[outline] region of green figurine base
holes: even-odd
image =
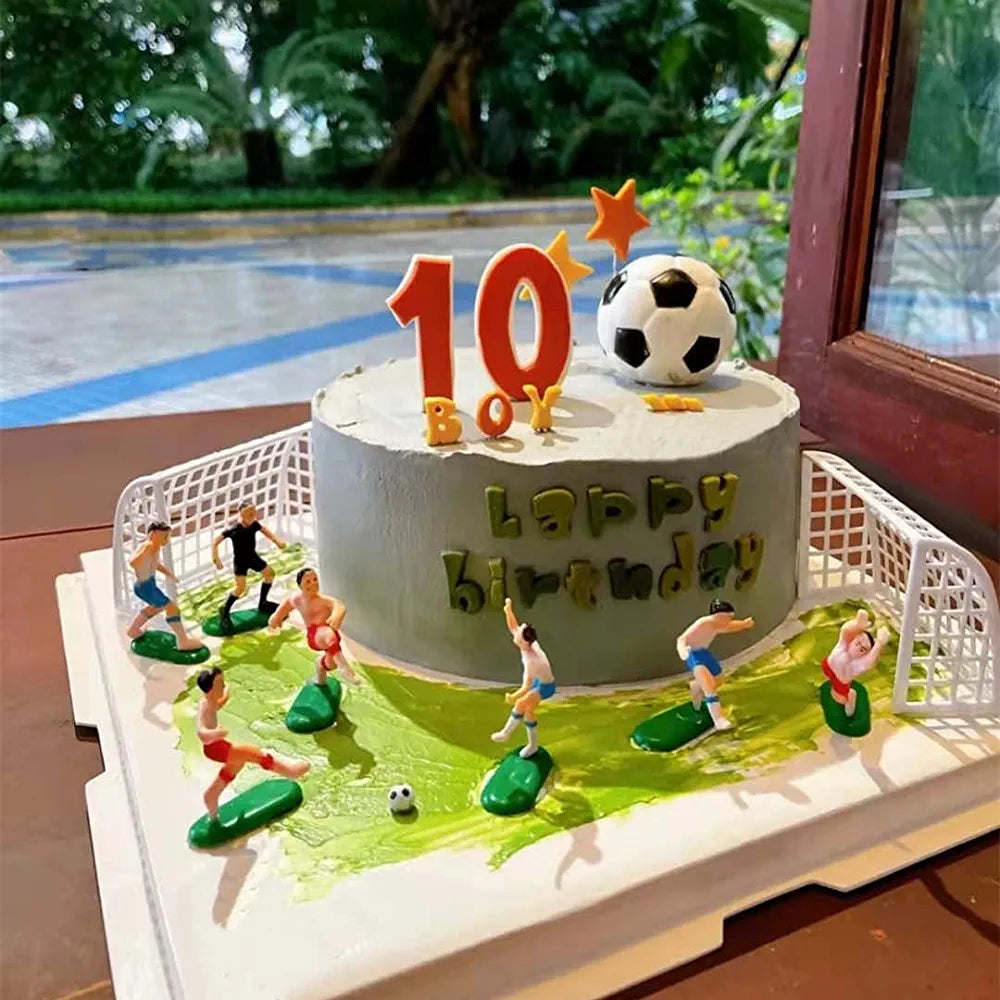
[[[707,706],[703,703],[697,711],[691,702],[686,702],[680,705],[658,714],[640,723],[633,732],[631,738],[632,744],[639,749],[656,752],[668,752],[676,750],[699,738],[714,728]]]
[[[213,848],[261,828],[298,807],[303,799],[302,789],[297,782],[282,777],[259,783],[220,805],[217,818],[213,820],[205,813],[189,828],[188,842],[191,847],[202,849]]]
[[[131,650],[140,656],[183,665],[193,665],[202,663],[208,660],[211,654],[209,648],[203,645],[189,650],[178,650],[174,633],[155,630],[148,630],[131,642]]]
[[[825,720],[831,730],[846,737],[855,738],[867,735],[871,729],[871,711],[869,695],[865,687],[857,681],[852,681],[852,687],[856,693],[856,702],[854,714],[848,717],[844,707],[834,699],[830,682],[826,681],[821,686],[819,696]]]
[[[238,610],[231,613],[232,628],[227,630],[222,627],[220,615],[216,614],[202,622],[202,629],[205,634],[215,637],[224,637],[261,629],[267,627],[270,616],[256,608],[252,610]]]
[[[328,677],[323,686],[311,681],[305,684],[290,707],[285,720],[288,729],[296,733],[313,733],[327,728],[334,724],[342,695],[342,688],[339,681],[333,677]]]
[[[521,814],[533,808],[554,765],[552,757],[544,748],[540,747],[531,758],[521,758],[518,749],[505,756],[482,790],[480,799],[482,807],[492,814],[505,816]]]

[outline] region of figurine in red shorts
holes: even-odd
[[[857,693],[852,684],[855,678],[873,668],[891,637],[889,630],[883,627],[873,637],[869,630],[871,623],[865,610],[861,610],[841,627],[837,643],[822,663],[821,669],[831,685],[833,699],[844,708],[847,717],[854,716],[857,700]]]
[[[218,726],[218,711],[228,702],[229,694],[221,668],[216,667],[198,674],[197,684],[203,695],[198,709],[197,734],[203,745],[203,751],[206,757],[223,765],[218,774],[203,796],[208,814],[213,819],[217,818],[220,794],[246,764],[253,763],[264,769],[292,779],[302,777],[311,767],[307,761],[287,760],[251,744],[234,744],[227,741],[228,730]]]
[[[295,578],[300,591],[286,599],[271,617],[269,623],[270,628],[279,629],[294,609],[299,612],[306,627],[306,636],[309,647],[321,654],[317,659],[316,684],[325,685],[328,673],[339,668],[348,681],[357,682],[358,678],[347,661],[341,649],[339,630],[346,613],[345,605],[340,600],[320,594],[318,576],[315,570],[307,567],[300,570]]]

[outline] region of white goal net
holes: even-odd
[[[803,453],[798,592],[801,599],[816,603],[841,596],[862,596],[894,622],[900,632],[893,701],[894,711],[938,715],[990,715],[1000,710],[1000,694],[994,676],[1000,618],[995,591],[984,566],[975,558],[842,459],[828,453],[807,451]]]
[[[803,454],[798,577],[798,598],[813,605],[850,596],[863,598],[892,621],[900,633],[894,692],[894,711],[940,715],[986,715],[1000,712],[1000,690],[995,682],[995,662],[1000,624],[996,595],[985,569],[974,557],[843,460],[829,453],[808,451]],[[253,502],[261,518],[286,540],[314,547],[310,428],[305,424],[132,481],[123,492],[116,507],[113,544],[116,610],[131,615],[137,607],[129,561],[143,541],[148,524],[163,520],[173,531],[163,559],[186,591],[216,576],[211,555],[212,540],[235,519],[240,503]]]
[[[310,427],[307,423],[131,481],[120,496],[115,513],[113,544],[114,586],[116,610],[131,615],[140,603],[133,593],[129,562],[145,539],[148,524],[159,520],[171,526],[170,544],[165,548],[163,562],[176,576],[183,590],[197,586],[216,575],[212,554],[212,540],[235,521],[241,503],[252,502],[261,520],[286,541],[313,546],[315,535],[312,508]]]

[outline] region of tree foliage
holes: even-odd
[[[130,187],[150,136],[148,130],[123,128],[123,112],[139,88],[178,80],[183,64],[181,31],[149,29],[163,13],[156,0],[5,0],[0,17],[0,96],[7,118],[35,116],[45,123],[50,154],[58,161],[60,177],[73,178],[74,186],[87,188]]]
[[[472,176],[494,177],[520,187],[556,182],[568,176],[606,177],[629,172],[643,177],[663,168],[682,176],[724,135],[732,96],[760,91],[771,54],[762,10],[794,18],[808,6],[801,0],[351,0],[8,0],[0,20],[4,50],[0,94],[21,119],[35,115],[47,124],[49,181],[100,188],[129,186],[137,177],[154,185],[174,184],[189,165],[246,153],[251,174],[254,157],[272,160],[268,183],[279,183],[292,135],[308,137],[315,180],[360,184],[374,175],[389,183],[426,184]],[[16,143],[18,122],[0,129],[0,180]],[[177,139],[182,122],[195,123],[198,141]]]

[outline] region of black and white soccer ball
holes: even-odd
[[[616,370],[640,382],[658,385],[693,385],[710,376],[732,348],[736,332],[736,302],[730,288],[710,266],[689,256],[649,255],[634,260],[613,276],[604,289],[597,312],[598,342]]]
[[[390,788],[388,795],[388,803],[390,811],[397,814],[410,812],[415,806],[415,796],[412,787],[408,784],[403,784],[395,785]]]

